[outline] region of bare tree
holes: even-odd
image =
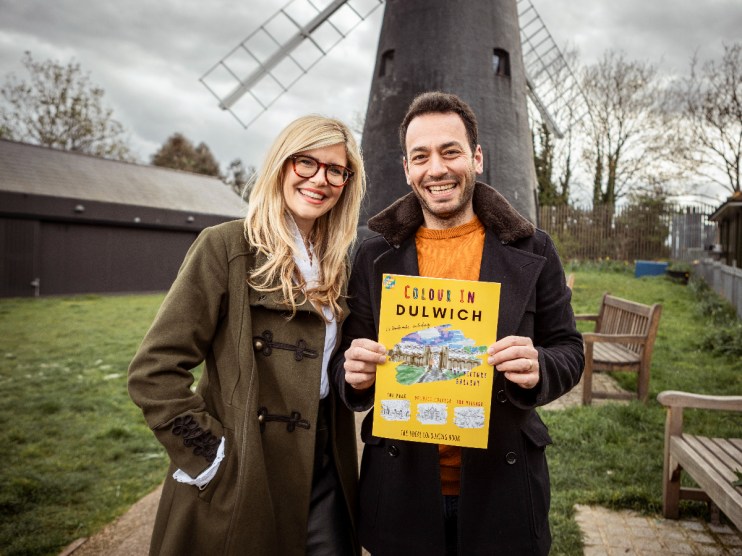
[[[40,62],[34,60],[30,52],[25,52],[22,62],[30,76],[30,81],[21,81],[11,72],[0,90],[0,137],[122,160],[132,160],[133,156],[127,143],[123,126],[112,117],[112,110],[103,105],[104,90],[90,82],[89,75],[82,72],[79,64],[70,62],[66,66],[52,60]]]
[[[659,187],[671,177],[662,162],[665,155],[665,144],[662,134],[661,110],[663,91],[656,68],[647,62],[627,60],[622,52],[607,51],[599,62],[584,69],[582,85],[590,105],[592,118],[586,122],[585,134],[587,143],[582,156],[593,178],[593,205],[612,204],[632,190]]]
[[[692,60],[690,75],[679,83],[674,90],[675,107],[679,110],[680,117],[673,136],[677,150],[677,160],[683,168],[691,174],[715,182],[732,194],[740,192],[740,166],[742,159],[742,42],[724,46],[724,53],[720,61],[711,60],[700,66],[696,57]]]
[[[255,177],[256,172],[256,168],[251,165],[245,167],[241,159],[237,158],[230,163],[227,169],[227,172],[223,180],[235,193],[245,199],[249,196],[250,187]]]

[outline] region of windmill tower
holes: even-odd
[[[589,113],[578,84],[530,0],[387,0],[362,139],[369,186],[361,222],[410,191],[404,179],[397,129],[410,102],[421,91],[440,90],[457,94],[471,105],[479,121],[479,142],[484,150],[484,181],[496,187],[526,218],[536,221],[536,182],[526,97],[530,98],[532,107],[556,137],[562,137],[562,130]],[[200,80],[218,100],[221,108],[230,111],[246,129],[303,75],[384,2],[380,0],[291,0],[205,73]]]
[[[534,222],[536,213],[536,181],[525,93],[527,89],[521,47],[516,0],[387,0],[380,37],[362,141],[370,192],[362,222],[410,190],[404,179],[397,130],[411,101],[418,93],[433,90],[455,93],[472,107],[479,122],[479,139],[484,155],[484,173],[481,179],[492,185],[512,203],[520,213]]]

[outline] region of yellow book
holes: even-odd
[[[496,341],[500,293],[500,283],[444,279],[385,274],[383,278],[379,332],[379,341],[387,348],[387,363],[377,366],[373,434],[380,437],[468,447],[487,448],[491,395],[495,369],[486,363],[486,348]]]

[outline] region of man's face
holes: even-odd
[[[436,229],[451,228],[468,222],[474,217],[472,199],[476,175],[483,172],[482,151],[478,144],[473,154],[469,145],[464,123],[456,113],[429,113],[414,118],[410,123],[406,135],[406,156],[404,160],[404,167],[407,181],[418,198],[422,206],[426,227]]]

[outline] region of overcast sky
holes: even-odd
[[[238,156],[247,164],[260,166],[268,144],[285,124],[303,114],[313,112],[338,117],[350,123],[365,113],[383,7],[377,9],[245,131],[229,113],[219,109],[213,96],[199,81],[200,77],[285,3],[281,0],[206,0],[128,0],[122,3],[105,0],[0,0],[0,78],[13,71],[20,78],[27,77],[20,58],[27,49],[38,60],[53,58],[65,64],[74,58],[105,91],[105,102],[129,132],[131,145],[141,161],[146,163],[167,137],[178,130],[195,143],[205,141],[224,168]],[[559,46],[576,46],[584,63],[595,62],[608,48],[623,49],[629,58],[651,61],[669,73],[686,71],[695,51],[700,59],[719,58],[723,43],[742,39],[742,0],[531,0]]]

